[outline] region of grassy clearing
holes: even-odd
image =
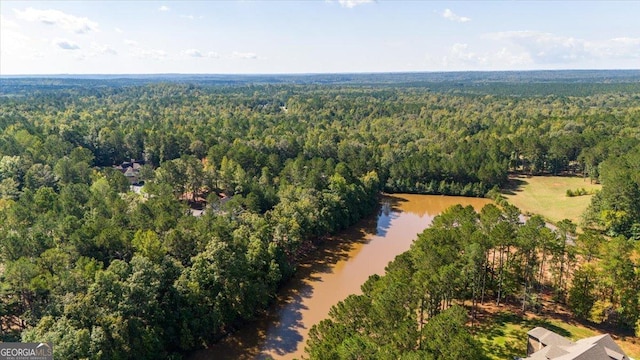
[[[558,319],[544,319],[516,314],[509,311],[503,311],[490,316],[477,327],[476,332],[486,354],[492,359],[512,359],[516,357],[522,357],[526,355],[527,332],[539,325],[575,341],[584,338],[601,334],[604,332],[576,323],[568,323]],[[640,339],[633,337],[613,337],[630,358],[640,359]]]
[[[502,193],[510,203],[518,207],[524,213],[540,214],[549,221],[555,223],[566,218],[571,220],[578,225],[581,221],[581,216],[588,206],[593,195],[588,195],[569,197],[566,194],[567,190],[573,191],[583,188],[588,192],[592,192],[601,189],[601,185],[597,184],[590,184],[589,180],[578,177],[566,177],[538,176],[528,177],[523,176],[511,178],[511,186]]]
[[[609,332],[595,325],[574,321],[568,311],[557,304],[552,306],[547,303],[545,315],[521,315],[517,308],[507,307],[499,309],[484,305],[484,317],[476,329],[476,333],[490,359],[511,359],[526,355],[527,337],[526,333],[535,327],[541,326],[573,340],[577,340]],[[523,176],[511,178],[510,187],[502,192],[508,201],[519,208],[524,214],[539,214],[554,223],[566,218],[577,224],[581,223],[581,216],[590,204],[593,195],[567,197],[567,190],[575,191],[581,189],[590,194],[601,189],[601,185],[593,184],[578,177],[562,177],[542,176],[530,177]],[[640,338],[613,333],[614,340],[631,358],[640,360]]]

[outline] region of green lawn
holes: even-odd
[[[602,333],[578,324],[570,324],[557,320],[528,319],[510,312],[501,312],[490,317],[487,322],[478,326],[475,331],[483,346],[484,351],[491,359],[502,360],[526,356],[526,350],[527,332],[537,326],[541,326],[575,341],[580,339],[597,335]],[[614,339],[632,359],[640,359],[640,340],[636,338]]]
[[[589,192],[601,189],[601,185],[595,184],[590,184],[589,180],[576,177],[564,177],[542,176],[524,177],[512,178],[510,188],[503,191],[503,194],[511,204],[515,205],[524,213],[540,214],[549,221],[555,223],[566,218],[571,220],[578,225],[581,221],[581,216],[588,206],[591,200],[592,195],[588,195],[573,197],[566,197],[566,190],[575,190],[583,188]]]

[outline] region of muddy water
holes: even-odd
[[[302,265],[294,278],[281,290],[277,302],[261,320],[247,324],[244,328],[208,349],[196,353],[191,359],[289,359],[300,358],[303,354],[308,331],[313,325],[326,318],[331,307],[351,294],[361,293],[360,287],[371,274],[383,274],[385,266],[399,254],[407,250],[418,233],[428,227],[434,217],[448,207],[456,204],[471,205],[478,210],[490,201],[485,199],[423,195],[396,194],[383,197],[379,213],[330,240]]]

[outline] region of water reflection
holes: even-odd
[[[208,349],[195,353],[192,359],[290,359],[302,357],[309,328],[327,316],[331,306],[351,294],[361,292],[360,286],[370,275],[384,273],[385,266],[397,255],[407,250],[418,234],[431,223],[433,217],[454,204],[471,205],[478,210],[490,201],[483,199],[420,195],[396,194],[384,196],[377,216],[366,219],[357,225],[324,243],[299,269],[295,276],[280,292],[276,302],[261,319],[248,324],[241,330]]]
[[[377,224],[376,228],[375,235],[381,237],[385,237],[388,229],[390,227],[393,213],[392,212],[393,207],[392,206],[390,197],[384,197],[381,203],[381,206],[377,218]]]

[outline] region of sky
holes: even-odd
[[[574,69],[640,69],[640,1],[514,1],[282,0],[245,1],[241,0],[195,1],[2,1],[0,5],[0,75],[33,74],[156,74],[161,73],[248,74],[390,72]]]

